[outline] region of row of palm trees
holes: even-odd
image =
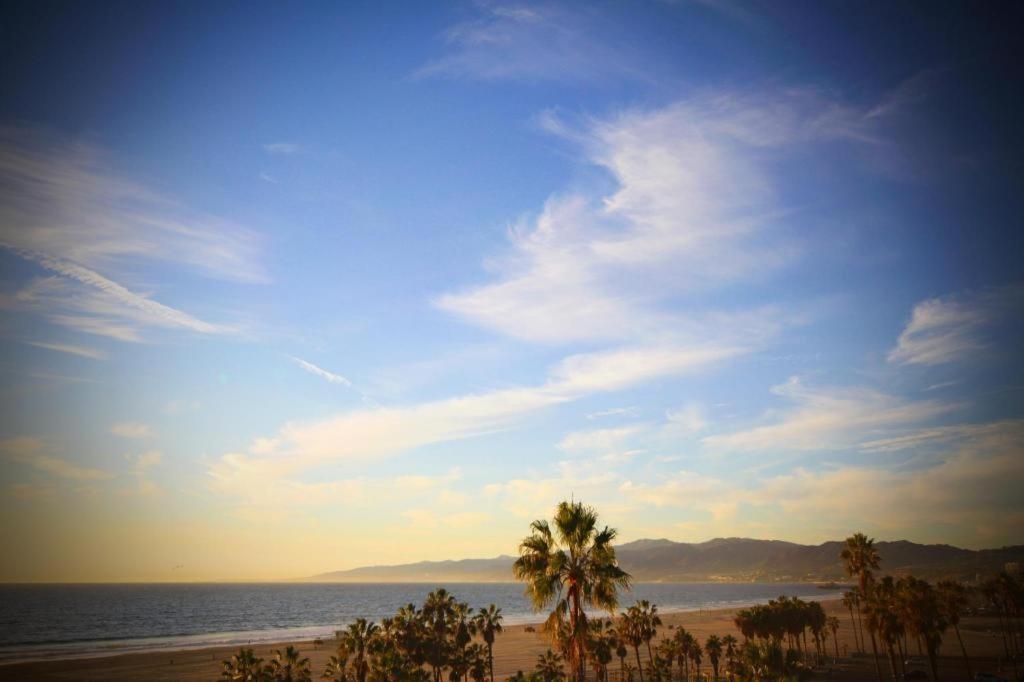
[[[846,539],[841,555],[847,573],[857,580],[856,587],[844,594],[843,603],[849,610],[857,646],[863,652],[869,639],[878,679],[883,679],[879,648],[887,655],[890,675],[894,681],[906,675],[904,668],[911,638],[916,641],[918,652],[927,654],[933,680],[938,679],[938,652],[944,637],[951,626],[956,637],[970,677],[971,665],[959,628],[960,619],[973,599],[982,598],[998,615],[1006,658],[1012,664],[1015,679],[1024,641],[1022,614],[1024,589],[1021,580],[1004,571],[974,589],[952,579],[941,581],[934,585],[912,576],[878,578],[875,573],[880,567],[881,559],[872,539],[859,532]]]
[[[503,617],[500,608],[492,604],[472,612],[468,604],[459,601],[444,588],[429,593],[420,609],[412,604],[400,608],[393,617],[383,619],[379,625],[361,618],[337,633],[337,652],[330,657],[321,677],[341,682],[431,682],[472,680],[478,682],[493,681],[493,646],[497,635],[503,631]],[[307,682],[312,676],[308,658],[301,658],[298,651],[289,647],[268,664],[255,657],[251,649],[244,649],[223,664],[222,679],[240,682]]]
[[[509,679],[553,682],[568,677],[578,682],[588,679],[609,680],[611,663],[617,655],[619,679],[657,682],[700,675],[705,654],[717,681],[723,659],[729,680],[767,680],[800,679],[825,658],[830,634],[837,659],[839,619],[828,616],[818,603],[784,597],[738,612],[734,621],[744,640],[741,645],[732,635],[711,635],[703,644],[683,628],[675,628],[670,638],[656,638],[662,623],[655,605],[642,600],[617,615],[619,590],[630,588],[632,577],[618,566],[614,549],[615,529],[599,526],[597,512],[579,502],[559,503],[552,521],[534,520],[512,568],[516,578],[526,583],[526,592],[537,610],[552,609],[542,628],[552,647],[539,657],[535,670]],[[410,604],[377,625],[362,618],[338,633],[338,651],[330,660],[322,677],[345,682],[412,681],[429,682],[493,681],[493,644],[502,629],[501,610],[493,605],[474,612],[442,588],[430,593],[420,609]],[[883,679],[879,650],[888,655],[892,679],[901,679],[910,638],[928,653],[933,679],[938,679],[937,654],[945,632],[952,626],[969,666],[958,622],[968,603],[969,590],[959,583],[944,581],[935,586],[913,577],[875,577],[881,561],[873,541],[859,533],[847,539],[841,557],[857,586],[845,595],[859,650],[869,638],[879,681]],[[286,682],[310,680],[309,661],[289,646],[266,665],[246,648],[224,663],[223,680]],[[998,615],[1008,659],[1021,654],[1023,640],[1021,582],[1006,572],[983,585],[980,592]],[[588,618],[587,610],[608,612],[612,618]]]

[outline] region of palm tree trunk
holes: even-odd
[[[640,661],[639,650],[639,645],[634,647],[636,660],[637,662],[638,673],[640,677],[640,682],[643,682],[643,675],[642,666]]]
[[[490,682],[494,682],[493,654],[493,644],[488,643],[488,662],[489,666]]]
[[[871,642],[877,677],[880,682],[883,680],[882,675],[881,668],[878,655],[877,644],[874,631],[869,629],[870,638]]]
[[[853,631],[855,639],[855,647],[859,649],[860,645],[858,637],[857,628],[857,623],[854,617],[853,603],[850,602],[849,609]]]
[[[857,627],[855,627],[855,631],[859,629],[860,635],[860,642],[858,645],[860,651],[864,651],[864,640],[865,642],[864,633],[863,622],[860,610],[859,601],[856,603],[857,619]]]
[[[896,658],[892,643],[887,643],[887,649],[893,680],[897,680],[900,679],[899,673],[897,668]]]
[[[973,675],[969,658],[959,630],[958,623],[954,623],[954,628],[962,653],[968,673],[968,679],[973,680]]]
[[[833,638],[835,654],[835,658],[838,662],[839,656],[837,631],[833,631]]]

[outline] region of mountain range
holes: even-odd
[[[619,563],[638,582],[803,582],[842,581],[846,578],[840,556],[842,541],[831,541],[816,545],[805,545],[784,541],[741,538],[719,538],[699,543],[684,543],[661,539],[641,539],[615,547]],[[924,545],[902,540],[875,543],[881,558],[881,574],[910,574],[927,579],[954,578],[968,580],[1002,570],[1007,563],[1024,561],[1024,545],[978,550],[969,550],[941,544]],[[493,558],[419,562],[399,565],[373,566],[323,573],[302,580],[332,582],[513,582],[512,565],[515,557],[503,555]]]

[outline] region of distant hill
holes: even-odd
[[[619,564],[641,582],[758,582],[843,581],[845,576],[839,557],[843,542],[835,541],[814,545],[804,545],[782,541],[739,538],[719,538],[700,543],[681,543],[663,539],[643,539],[616,546]],[[924,545],[906,541],[875,543],[882,559],[882,573],[902,574],[909,573],[928,579],[951,577],[968,580],[1001,570],[1006,562],[1024,562],[1024,545],[974,551],[946,545]],[[511,582],[513,556],[500,556],[495,558],[448,561],[429,561],[389,566],[372,566],[320,574],[303,580],[333,582]]]

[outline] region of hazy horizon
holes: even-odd
[[[594,506],[620,539],[750,537],[816,544],[852,534],[978,549],[1024,544],[1024,271],[1020,68],[1015,51],[1018,10],[1011,4],[654,2],[452,2],[311,4],[17,3],[3,10],[0,116],[0,536],[0,582],[283,580],[361,566],[514,554],[530,523],[570,497]]]

